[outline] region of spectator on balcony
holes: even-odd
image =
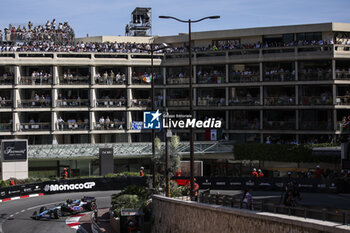
[[[95,77],[95,81],[98,85],[102,80],[101,79],[101,77],[100,73],[96,73]]]
[[[57,121],[59,129],[63,130],[62,129],[64,128],[64,123],[65,123],[61,116],[60,116]]]
[[[121,77],[120,72],[118,72],[115,77],[116,79],[116,83],[118,84],[122,82],[122,81]]]
[[[113,71],[114,70],[111,70],[109,76],[108,77],[109,81],[109,85],[113,85],[113,81],[115,77],[115,75]]]
[[[105,120],[103,116],[101,116],[99,120],[99,123],[102,128],[105,122]]]
[[[29,122],[29,124],[34,124],[35,122],[33,118],[31,118]]]
[[[67,79],[68,84],[73,84],[73,74],[69,73],[68,72]]]
[[[109,83],[108,77],[108,73],[106,70],[103,75],[103,83],[108,85]]]
[[[105,120],[106,129],[110,129],[109,128],[111,124],[111,121],[108,115]]]

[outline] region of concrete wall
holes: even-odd
[[[234,232],[241,233],[249,233],[254,232],[265,233],[276,233],[287,232],[300,233],[339,232],[349,232],[350,227],[328,222],[320,221],[269,213],[261,213],[245,210],[228,208],[219,206],[173,199],[160,196],[153,196],[153,208],[154,222],[152,229],[152,233],[162,233],[166,232],[177,233],[212,233],[216,232],[225,233],[230,233]]]

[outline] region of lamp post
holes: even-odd
[[[149,49],[140,48],[140,50],[150,52],[151,54],[151,78],[152,76],[151,83],[151,90],[152,94],[151,99],[152,103],[151,104],[151,110],[153,111],[155,110],[155,106],[154,102],[155,98],[154,77],[154,52],[161,50],[167,49],[172,47],[165,45],[164,43],[164,47],[159,48],[155,49],[154,47],[154,43],[152,43],[150,44],[151,48]],[[152,185],[154,189],[156,186],[156,177],[154,164],[152,162]],[[155,138],[155,131],[156,130],[152,129],[152,138],[151,136],[152,144],[152,157],[154,157],[155,153],[155,146],[154,142]]]
[[[190,104],[189,108],[191,117],[191,121],[193,117],[193,100],[192,79],[192,56],[191,35],[191,23],[196,23],[202,21],[206,19],[217,19],[221,17],[219,16],[210,16],[206,17],[196,20],[182,20],[175,17],[169,16],[159,16],[159,18],[164,19],[173,19],[180,22],[184,23],[188,23],[188,27],[189,47],[189,73],[190,77],[189,84],[189,92]],[[194,190],[194,144],[193,133],[193,129],[194,128],[190,127],[190,195],[191,199],[193,199],[195,195]]]

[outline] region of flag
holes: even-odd
[[[152,81],[152,75],[146,75],[143,77],[143,81],[149,83]]]

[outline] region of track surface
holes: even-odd
[[[50,207],[57,203],[63,202],[67,199],[81,199],[84,195],[97,197],[97,206],[100,208],[110,206],[110,195],[119,191],[101,191],[97,192],[90,192],[70,193],[47,195],[39,197],[29,198],[0,203],[0,233],[69,233],[76,232],[76,230],[72,229],[67,226],[65,221],[67,217],[62,217],[58,220],[32,220],[30,217],[35,210],[39,210],[41,206],[45,206]]]

